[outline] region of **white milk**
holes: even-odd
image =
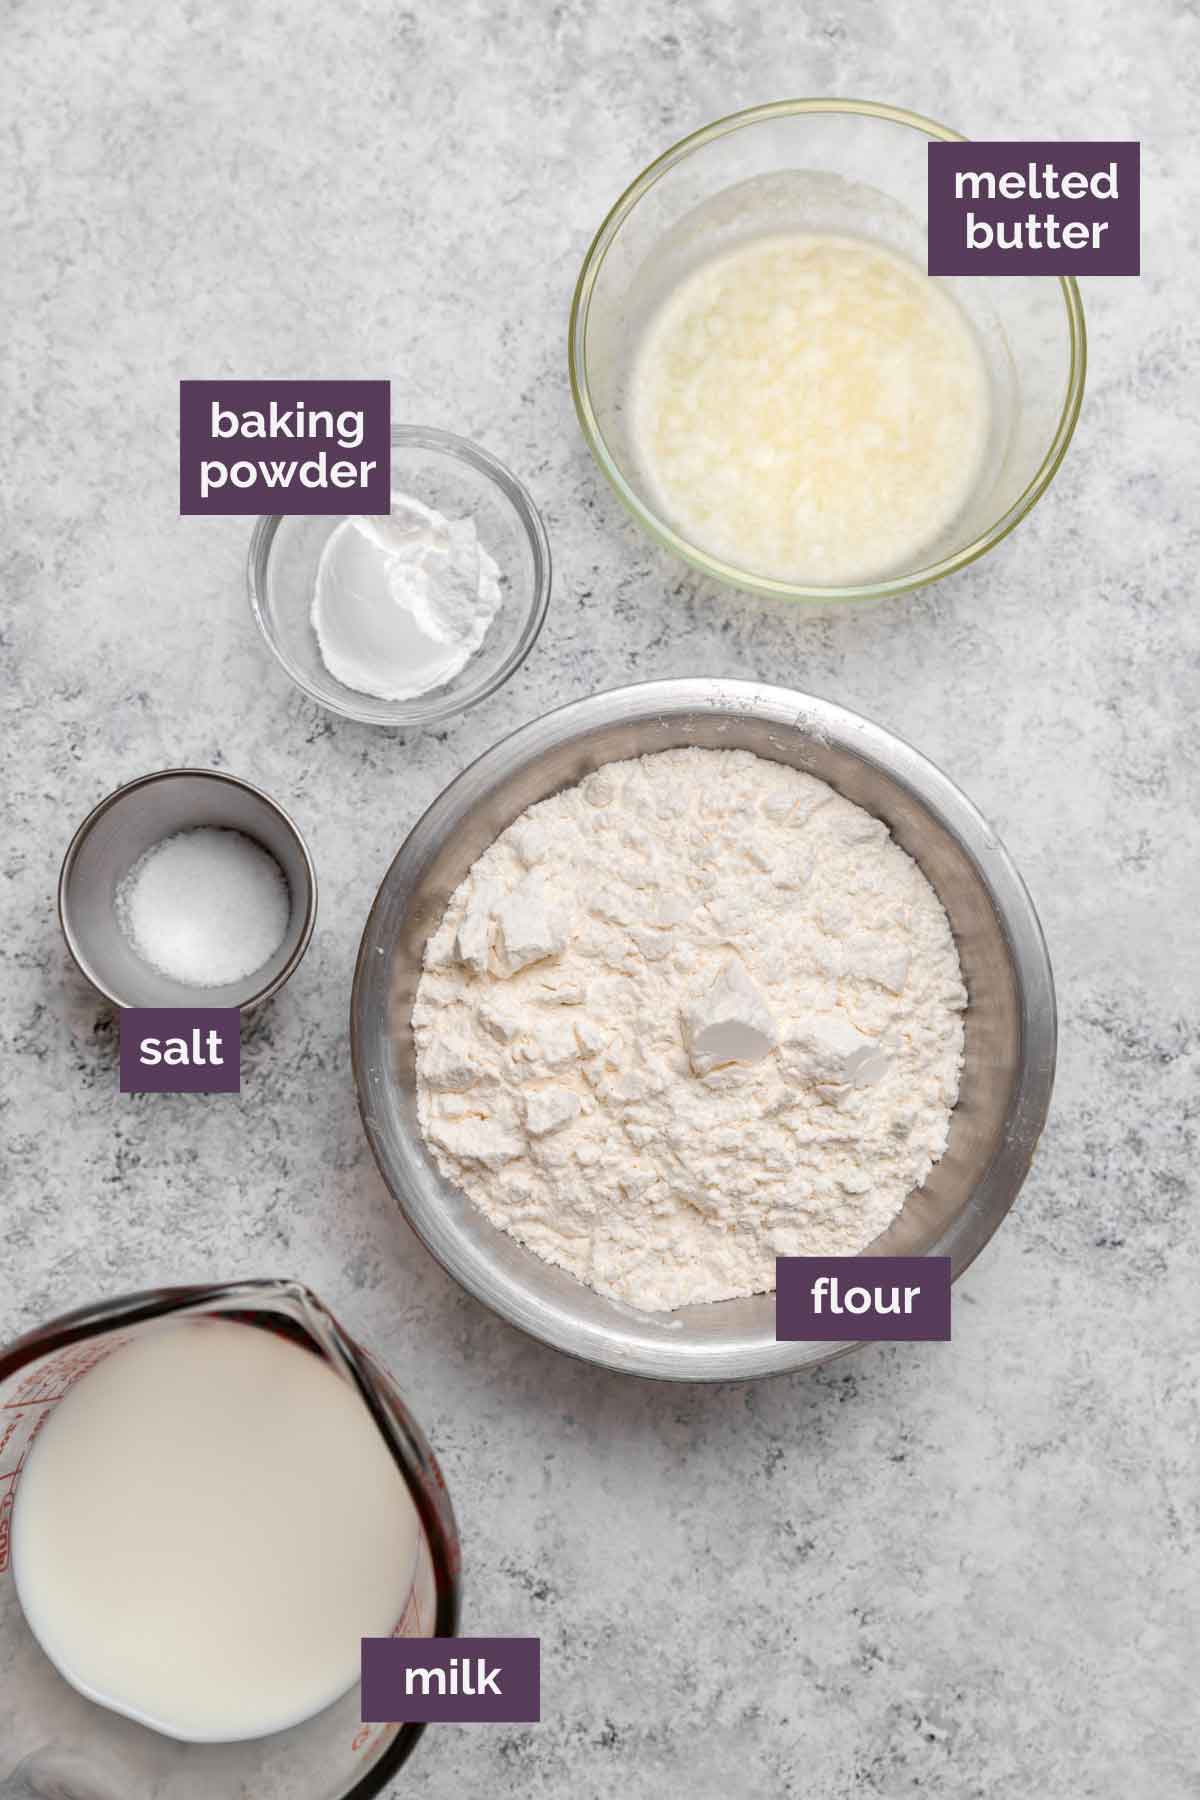
[[[913,568],[959,514],[980,474],[989,423],[989,387],[982,353],[965,316],[947,293],[912,262],[860,239],[796,234],[762,237],[709,261],[681,283],[652,319],[634,365],[631,400],[634,445],[663,516],[697,547],[754,573],[812,585],[857,584]]]
[[[13,1571],[26,1618],[41,1646],[70,1682],[91,1698],[180,1740],[222,1742],[266,1735],[316,1714],[349,1689],[358,1677],[362,1636],[390,1634],[403,1612],[415,1565],[420,1527],[410,1494],[359,1397],[321,1358],[261,1328],[212,1319],[170,1325],[116,1350],[79,1380],[48,1417],[20,1477],[13,1517]]]

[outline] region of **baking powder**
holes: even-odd
[[[444,686],[461,672],[482,642],[502,603],[499,568],[481,544],[472,518],[451,519],[411,497],[393,493],[390,515],[342,520],[327,539],[318,564],[311,618],[323,663],[336,680],[355,691],[395,701],[415,698]]]

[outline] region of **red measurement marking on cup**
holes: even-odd
[[[129,1333],[92,1343],[87,1343],[62,1350],[25,1375],[15,1388],[16,1397],[0,1403],[0,1415],[8,1414],[0,1429],[0,1454],[10,1450],[17,1455],[16,1465],[0,1473],[0,1482],[7,1484],[0,1502],[0,1575],[8,1572],[11,1550],[11,1518],[20,1475],[35,1442],[58,1402],[65,1398],[77,1381],[120,1345],[129,1341]]]

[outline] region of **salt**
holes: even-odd
[[[186,986],[215,987],[242,980],[266,963],[284,940],[290,916],[290,895],[286,879],[274,858],[250,838],[232,829],[202,827],[174,834],[148,849],[129,871],[117,894],[117,918],[134,951],[157,971]]]

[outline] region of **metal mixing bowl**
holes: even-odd
[[[263,791],[225,771],[182,768],[158,771],[133,780],[102,799],[77,829],[63,859],[58,888],[59,917],[69,952],[84,977],[115,1006],[159,1008],[237,1007],[245,1012],[263,1003],[283,986],[303,958],[313,932],[317,906],[317,876],[306,844],[290,815]],[[181,983],[145,962],[135,951],[119,923],[117,895],[127,875],[145,852],[173,834],[202,827],[234,830],[252,839],[275,859],[288,885],[291,907],[285,938],[267,961],[240,980],[206,987]]]
[[[492,1225],[437,1169],[425,1146],[417,1118],[411,1013],[425,946],[451,895],[478,856],[523,810],[608,762],[683,745],[745,750],[810,772],[883,820],[931,881],[950,918],[969,995],[962,1081],[946,1154],[871,1251],[883,1255],[948,1254],[955,1278],[968,1266],[1009,1210],[1030,1164],[1047,1112],[1054,1073],[1056,1029],[1053,983],[1044,940],[1028,893],[996,835],[953,783],[918,752],[880,727],[834,704],[783,689],[715,679],[682,679],[627,687],[563,707],[515,732],[463,772],[417,823],[384,878],[362,936],[352,999],[352,1047],[359,1101],[374,1156],[408,1220],[437,1259],[468,1291],[534,1337],[581,1358],[620,1371],[677,1380],[730,1380],[816,1366],[854,1345],[775,1341],[773,1293],[648,1316],[602,1297]]]

